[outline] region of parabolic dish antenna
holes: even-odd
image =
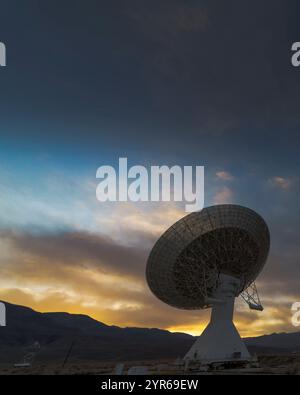
[[[233,205],[219,205],[206,208],[199,212],[192,213],[171,226],[159,239],[152,250],[148,259],[146,272],[147,282],[154,295],[162,301],[176,308],[191,310],[212,308],[211,320],[209,325],[188,353],[184,359],[203,361],[213,361],[250,360],[250,356],[233,323],[233,314],[235,298],[241,295],[251,309],[263,310],[259,299],[254,281],[260,273],[264,266],[269,253],[270,239],[268,227],[262,217],[252,210],[241,206]]]

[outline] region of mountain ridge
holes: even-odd
[[[28,307],[13,304],[2,301],[6,305],[7,319],[7,327],[0,327],[0,363],[8,360],[12,362],[19,358],[27,347],[37,341],[41,344],[40,359],[45,361],[54,360],[63,360],[71,344],[75,344],[71,357],[78,360],[97,360],[106,361],[160,359],[168,359],[182,357],[195,341],[195,337],[184,333],[172,333],[166,330],[155,328],[141,328],[110,326],[83,314],[75,314],[60,312],[40,313]],[[263,354],[300,352],[300,332],[265,335],[255,338],[245,338],[244,340],[251,352]]]

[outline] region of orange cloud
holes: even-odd
[[[144,249],[140,246],[130,247],[122,245],[109,238],[83,232],[36,235],[4,232],[0,236],[2,252],[0,259],[0,299],[13,303],[28,306],[43,312],[64,311],[89,315],[98,320],[111,325],[138,327],[156,327],[177,332],[183,331],[198,336],[209,321],[209,311],[181,311],[164,304],[151,294],[146,283],[144,274],[146,262],[150,247]],[[265,292],[262,298],[266,305],[266,310],[262,313],[250,311],[245,305],[238,303],[235,319],[238,328],[243,336],[251,336],[280,331],[294,331],[291,322],[290,302],[299,298],[288,294],[289,279],[287,277],[276,290],[263,284],[262,288]],[[152,240],[152,234],[147,236]]]
[[[224,181],[233,181],[234,179],[233,175],[226,171],[220,171],[216,173],[217,178]]]

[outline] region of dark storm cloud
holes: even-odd
[[[265,295],[269,295],[273,296],[278,295],[286,296],[295,301],[300,300],[300,287],[299,283],[300,273],[300,267],[299,263],[300,257],[300,247],[289,248],[287,245],[282,245],[282,254],[271,254],[267,265],[259,279],[259,282]]]
[[[182,2],[164,1],[162,7],[152,4],[146,8],[144,2],[135,2],[133,25],[141,34],[130,42],[136,43],[135,49],[139,52],[141,68],[145,82],[149,81],[148,90],[151,99],[162,117],[173,115],[170,121],[177,123],[172,127],[188,129],[193,133],[217,133],[232,132],[238,128],[255,128],[286,126],[298,120],[296,99],[300,96],[295,82],[300,79],[290,66],[290,16],[295,9],[295,4],[278,1],[269,2],[237,1],[232,0],[225,3],[218,1],[205,1],[191,2],[187,5]],[[178,13],[185,19],[187,26],[192,26],[197,19],[198,29],[183,30],[177,17]],[[248,131],[238,130],[242,134]]]
[[[68,267],[85,266],[90,266],[106,273],[117,274],[125,274],[129,277],[141,277],[144,273],[145,264],[147,257],[147,251],[138,247],[130,247],[119,244],[108,237],[82,232],[35,235],[24,233],[2,232],[0,235],[1,239],[9,240],[18,251],[35,258],[35,262],[38,264],[39,259],[45,262],[49,265],[54,264],[64,265]]]
[[[46,277],[50,272],[61,271],[67,275],[69,269],[82,267],[108,274],[125,276],[124,278],[133,279],[145,285],[145,267],[150,248],[143,246],[153,244],[153,235],[148,234],[148,243],[137,246],[124,246],[109,238],[85,232],[62,233],[41,235],[24,233],[1,232],[1,239],[9,241],[20,256],[19,263],[14,261],[6,270],[11,271],[11,275],[17,271],[21,273],[25,270],[32,273],[35,267],[45,273],[44,265],[50,267],[46,271]],[[299,298],[300,292],[299,284],[300,270],[299,260],[300,256],[300,248],[297,242],[281,242],[280,235],[275,233],[276,246],[271,248],[271,252],[266,266],[259,279],[259,283],[264,292],[264,296],[281,295],[282,297]],[[33,263],[30,267],[25,265],[22,269],[22,261],[27,262],[29,256]],[[75,283],[80,283],[80,278],[73,279],[72,270],[69,275]]]
[[[131,150],[155,148],[157,156],[165,154],[195,159],[201,157],[203,161],[223,163],[230,157],[237,162],[244,158],[262,163],[273,155],[280,157],[281,164],[286,164],[289,151],[297,161],[296,153],[284,143],[288,137],[293,144],[297,141],[299,89],[300,73],[290,66],[290,50],[292,42],[297,39],[299,4],[294,0],[238,1],[201,0],[197,1],[165,0],[159,2],[139,1],[90,2],[47,1],[37,7],[35,1],[29,0],[15,16],[12,10],[14,2],[6,3],[1,25],[10,50],[10,66],[2,82],[6,92],[0,99],[0,108],[8,114],[17,111],[19,120],[32,123],[27,133],[35,136],[38,143],[42,137],[41,128],[45,121],[52,130],[52,136],[62,144],[71,143],[71,147],[94,156],[105,146],[113,150]],[[11,131],[20,129],[20,124],[16,129],[16,120],[10,119]],[[14,16],[17,28],[9,28]],[[51,143],[50,135],[42,136]],[[25,53],[28,61],[28,65],[24,64]],[[28,29],[27,20],[33,21]]]

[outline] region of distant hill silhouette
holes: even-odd
[[[7,327],[0,327],[0,363],[7,362],[12,363],[17,361],[22,355],[26,347],[37,341],[42,345],[38,358],[44,361],[62,361],[73,341],[74,345],[71,356],[72,360],[88,360],[111,361],[165,359],[176,358],[184,355],[195,340],[193,336],[180,333],[171,333],[165,330],[140,328],[122,328],[115,326],[108,326],[87,316],[64,313],[40,313],[26,307],[10,304],[5,302],[7,310]],[[279,334],[245,339],[250,351],[264,354],[277,353],[290,353],[296,351],[300,352],[300,332],[288,334]]]

